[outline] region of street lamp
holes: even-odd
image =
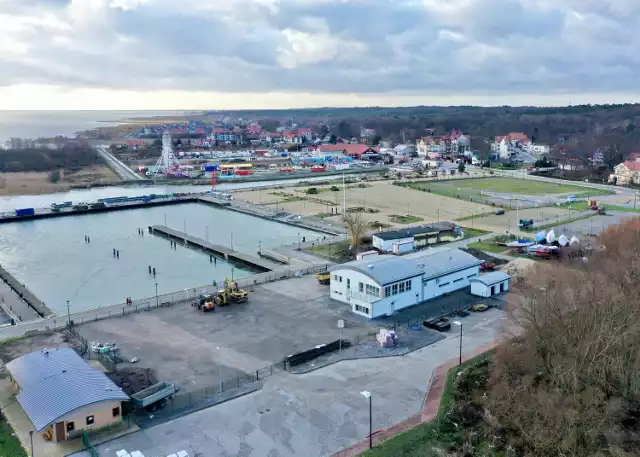
[[[70,315],[70,302],[68,299],[66,302],[68,314],[68,324],[69,328],[71,326]]]
[[[30,432],[29,430],[30,441],[31,457],[35,456],[34,455],[33,446],[33,430],[31,430]]]
[[[369,400],[369,447],[371,450],[372,446],[372,433],[373,435],[372,428],[372,395],[368,390],[367,392],[366,390],[361,392],[361,396],[362,395]]]
[[[159,306],[158,289],[158,283],[156,280],[155,284],[156,298],[156,304],[157,308]]]
[[[298,251],[302,250],[301,249],[300,240],[300,234],[298,231],[297,235],[298,239]]]
[[[462,363],[462,323],[459,321],[453,321],[453,324],[459,326],[460,328],[460,334],[459,353],[459,365],[463,364]]]

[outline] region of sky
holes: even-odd
[[[640,41],[640,0],[31,0],[0,0],[0,109],[213,109],[292,108],[319,106],[502,105],[551,105],[640,102]]]

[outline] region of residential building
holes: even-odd
[[[372,235],[373,247],[383,252],[391,252],[399,254],[426,247],[434,244],[458,240],[464,238],[464,232],[460,227],[450,222],[439,222],[437,223],[427,224],[394,231],[379,232]]]
[[[351,306],[352,312],[370,318],[394,314],[395,312],[454,291],[469,287],[471,279],[479,276],[479,267],[482,262],[471,255],[459,249],[451,249],[434,252],[425,251],[400,257],[391,255],[372,256],[340,265],[336,265],[331,268],[330,291],[331,298]]]
[[[215,127],[212,132],[212,138],[219,142],[233,142],[237,140],[237,137],[236,133],[229,131],[224,128],[220,127]]]
[[[511,276],[501,271],[496,271],[470,279],[470,288],[471,294],[487,298],[509,290]]]
[[[626,161],[615,166],[613,174],[610,175],[608,181],[614,184],[619,185],[640,184],[640,161]]]
[[[434,159],[442,157],[452,159],[462,156],[471,156],[470,136],[465,135],[454,129],[450,134],[442,136],[432,136],[424,137],[418,140],[416,145],[418,155]]]
[[[331,144],[324,144],[318,146],[318,150],[322,153],[329,152],[333,152],[340,151],[344,155],[356,158],[358,158],[364,154],[369,153],[373,153],[377,154],[379,152],[378,149],[370,147],[366,145],[358,144],[350,144],[340,143],[335,145]]]
[[[120,422],[122,418],[122,403],[130,398],[102,372],[91,367],[73,348],[53,348],[30,353],[9,362],[6,366],[17,393],[16,398],[37,432],[44,432],[57,442],[78,437],[86,430],[99,429]]]

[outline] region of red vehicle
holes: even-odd
[[[315,165],[311,167],[311,171],[314,172],[323,172],[326,170],[324,166],[320,165]]]
[[[283,167],[285,168],[281,168],[280,171],[282,173],[287,173],[294,172],[295,170],[294,168],[290,167]]]

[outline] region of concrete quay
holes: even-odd
[[[149,232],[154,235],[163,236],[172,240],[182,243],[186,246],[193,246],[207,253],[222,257],[227,260],[244,264],[256,269],[264,271],[270,271],[282,266],[280,264],[264,258],[255,257],[226,247],[215,244],[201,238],[190,235],[184,232],[173,229],[163,225],[154,225],[149,227]]]
[[[16,278],[3,268],[0,265],[0,278],[9,288],[12,291],[32,309],[38,316],[43,318],[54,314],[49,308],[21,283]],[[19,304],[19,301],[14,300],[15,304]]]

